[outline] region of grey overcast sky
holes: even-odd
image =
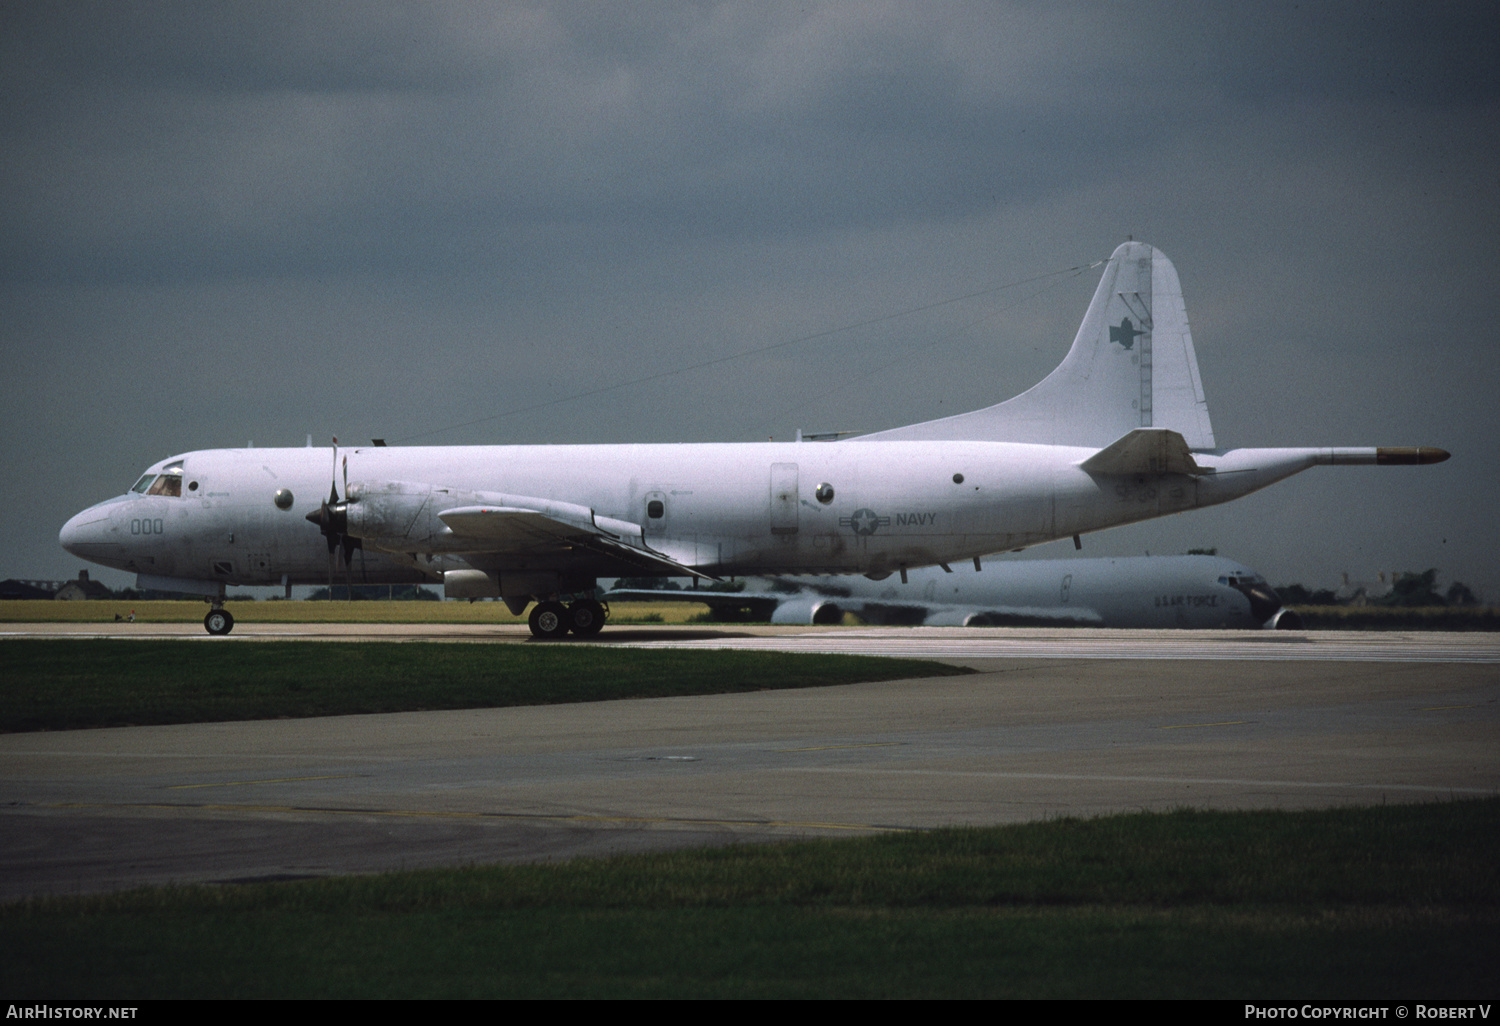
[[[1212,545],[1282,582],[1324,586],[1389,570],[1436,568],[1499,601],[1496,341],[1490,315],[1500,244],[1500,21],[1494,3],[512,3],[6,3],[0,5],[0,341],[4,362],[0,577],[64,578],[82,568],[55,540],[69,514],[127,488],[148,463],[188,449],[346,440],[439,443],[757,440],[807,430],[874,430],[982,406],[1025,390],[1063,358],[1097,280],[1097,270],[998,287],[1102,259],[1128,235],[1160,246],[1179,269],[1215,429],[1222,446],[1440,444],[1454,459],[1426,468],[1318,468],[1234,504],[1086,537],[1084,555],[1171,553]],[[610,388],[707,361],[792,342],[763,353]],[[1071,555],[1068,541],[1030,554]]]

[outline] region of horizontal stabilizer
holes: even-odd
[[[438,517],[454,534],[480,542],[486,552],[535,551],[539,545],[558,547],[567,546],[601,553],[646,571],[714,580],[719,579],[683,564],[646,546],[641,526],[594,515],[588,510],[588,524],[532,509],[500,506],[467,506],[439,512]]]
[[[1181,474],[1199,476],[1211,472],[1197,465],[1183,436],[1176,431],[1157,428],[1144,428],[1131,431],[1080,464],[1080,468],[1091,474],[1128,475]]]
[[[1450,454],[1445,450],[1437,447],[1422,446],[1418,447],[1376,447],[1376,465],[1425,465],[1443,462],[1450,458]]]
[[[1428,446],[1410,447],[1383,447],[1335,448],[1318,451],[1315,462],[1328,465],[1425,465],[1443,462],[1450,458],[1450,453],[1441,448]]]

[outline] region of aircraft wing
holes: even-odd
[[[534,552],[541,548],[579,548],[609,556],[649,572],[716,580],[713,576],[680,563],[647,546],[641,526],[596,515],[588,509],[583,516],[571,516],[553,511],[504,506],[463,506],[439,512],[438,517],[456,536],[474,541],[479,549],[488,552]]]

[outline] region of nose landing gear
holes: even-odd
[[[232,630],[235,620],[228,610],[223,608],[221,599],[213,603],[212,607],[204,619],[204,626],[209,634],[217,636],[228,635]]]

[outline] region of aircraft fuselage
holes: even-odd
[[[69,551],[105,565],[152,576],[246,585],[326,582],[329,562],[325,539],[306,516],[319,508],[330,488],[349,495],[352,529],[364,542],[350,562],[357,579],[379,584],[431,580],[461,554],[464,564],[498,572],[558,572],[573,578],[637,572],[595,554],[561,550],[480,554],[473,542],[432,521],[433,514],[475,498],[539,497],[587,507],[599,515],[643,526],[649,548],[714,576],[799,572],[880,574],[1012,549],[1227,500],[1310,465],[1326,450],[1265,450],[1274,466],[1245,467],[1228,476],[1090,474],[1078,466],[1094,449],[992,442],[869,442],[360,448],[343,450],[335,470],[327,448],[204,450],[165,460],[147,473],[182,467],[178,495],[129,494],[92,507],[70,520],[61,537]],[[406,484],[405,505],[379,526],[360,519],[389,481]]]

